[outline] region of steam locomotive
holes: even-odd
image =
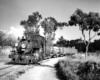
[[[14,46],[12,50],[10,56],[9,54],[9,58],[11,58],[13,62],[18,63],[36,63],[44,59],[44,40],[45,40],[43,36],[39,35],[34,35],[30,33],[31,34],[27,33],[29,34],[27,35],[31,35],[29,36],[26,35],[25,38],[23,35],[22,39],[20,39],[18,43],[16,43],[18,44]]]

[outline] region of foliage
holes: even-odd
[[[71,59],[64,61],[65,60],[60,60],[56,65],[55,63],[55,67],[57,71],[57,75],[59,79],[60,77],[60,80],[78,80],[78,78],[75,73],[75,70],[77,66],[76,66],[78,63],[72,61],[68,61]]]
[[[35,12],[31,15],[29,15],[27,20],[24,20],[20,22],[20,25],[23,25],[25,29],[25,34],[24,32],[25,36],[28,35],[28,37],[30,33],[35,34],[39,34],[39,23],[38,25],[39,22],[42,18],[41,14],[38,13],[40,12]]]
[[[57,20],[56,19],[52,17],[47,17],[49,18],[45,18],[41,23],[42,28],[44,29],[44,32],[49,33],[51,33],[56,31],[58,27],[62,27],[68,24],[64,22],[57,22]]]
[[[90,60],[84,61],[80,60],[79,62],[79,60],[75,61],[71,59],[66,59],[68,60],[62,60],[58,62],[55,66],[56,70],[57,68],[57,73],[58,77],[62,80],[99,80],[100,78],[100,62],[97,62],[93,60],[94,61],[88,61]]]
[[[3,46],[4,36],[5,36],[4,32],[0,31],[0,45]]]
[[[75,47],[78,51],[79,52],[85,52],[86,50],[85,45],[82,39],[78,38],[80,39],[68,40],[65,39],[63,42],[62,40],[62,42],[58,40],[56,43],[56,44],[53,45],[57,46],[59,46],[57,45],[62,44],[63,47]],[[98,52],[96,53],[100,54],[100,39],[96,40],[93,40],[95,41],[90,43],[88,52]]]
[[[64,37],[62,35],[57,42],[57,45],[61,46],[59,47],[64,47],[67,43],[66,44],[66,39],[62,38]]]
[[[24,21],[26,20],[24,20],[19,23],[25,27],[25,28],[30,27],[35,27],[40,20],[41,19],[42,19],[41,13],[40,15],[39,12],[34,12],[33,14],[28,16],[28,20]]]
[[[6,38],[7,34],[1,31],[0,32],[0,46],[13,46],[16,41],[10,37],[8,38]]]
[[[77,9],[74,14],[70,17],[69,25],[71,26],[76,25],[74,26],[78,25],[80,28],[80,30],[94,30],[92,31],[97,32],[100,28],[100,17],[99,13],[89,12],[88,14],[84,12],[80,9]]]
[[[79,76],[79,80],[99,80],[100,78],[100,63],[93,62],[91,61],[87,61],[89,62],[81,63],[78,68],[77,75]]]

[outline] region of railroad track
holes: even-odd
[[[10,66],[6,66],[1,68],[0,69],[1,70],[8,68],[13,66],[12,65],[8,65]]]
[[[25,68],[30,67],[27,65],[22,65],[24,66],[20,65],[7,65],[7,66],[0,68],[0,78],[7,75],[8,74],[18,70],[24,67]],[[48,60],[44,60],[39,62],[40,64],[46,62],[47,62],[51,59],[46,59]],[[31,68],[33,65],[30,65]],[[36,66],[36,65],[35,64],[35,66]]]
[[[8,66],[10,67],[1,68],[0,71],[0,77],[2,77],[8,74],[21,68],[23,66]]]
[[[22,72],[25,71],[33,67],[33,65],[14,65],[10,67],[10,65],[8,68],[2,69],[0,71],[0,80],[4,77],[6,77],[6,75],[12,74],[18,72],[24,73]]]

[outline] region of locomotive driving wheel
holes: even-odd
[[[32,61],[33,63],[37,63],[39,61],[40,57],[39,52],[37,50],[34,54],[33,52],[33,56]]]

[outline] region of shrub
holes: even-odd
[[[65,60],[61,60],[55,65],[56,71],[57,69],[57,74],[58,78],[60,78],[62,80],[100,80],[100,63],[97,62],[92,60],[93,61],[88,60],[84,61],[80,61],[76,60],[77,61],[74,60],[69,59]]]
[[[77,80],[78,78],[75,73],[75,70],[77,69],[75,69],[77,65],[74,64],[77,64],[69,61],[67,61],[62,60],[58,62],[55,66],[56,70],[57,70],[57,74],[58,78],[60,78],[62,80]]]
[[[79,64],[77,73],[75,73],[79,76],[79,80],[100,80],[100,63],[96,63],[95,61],[89,61]]]

